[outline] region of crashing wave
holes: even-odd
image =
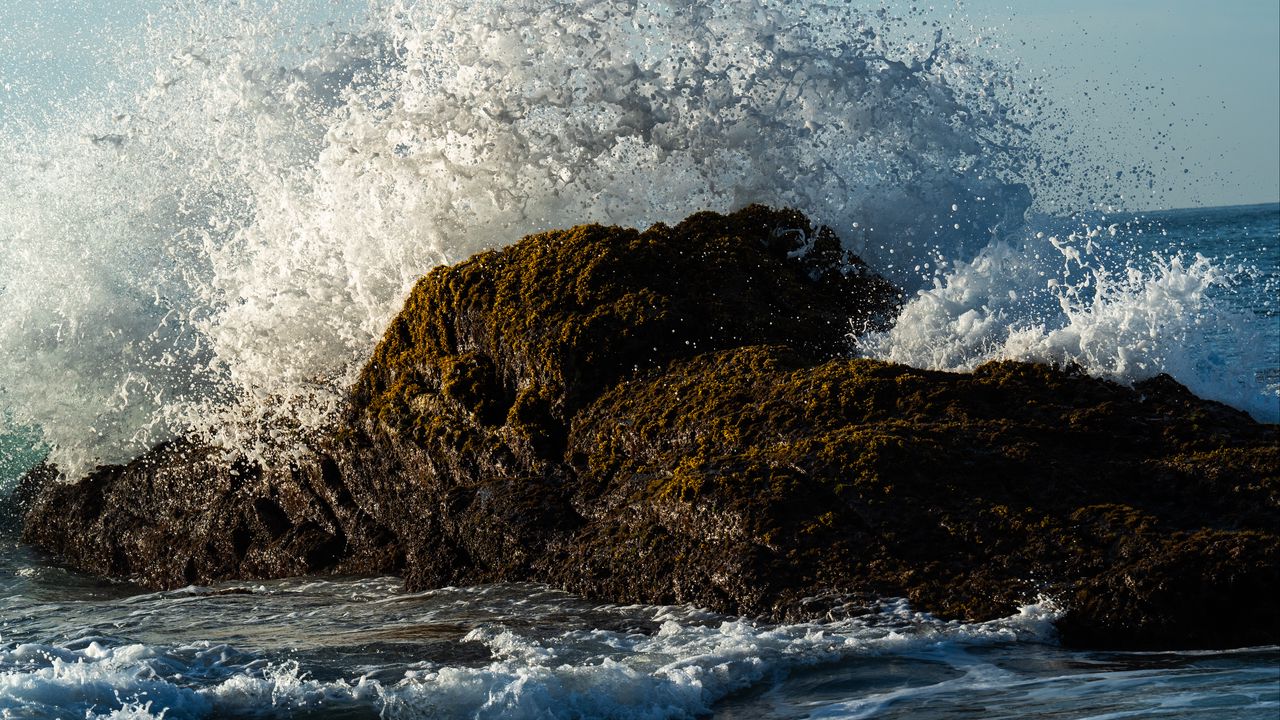
[[[1044,106],[963,36],[958,42],[922,22],[827,2],[489,1],[378,2],[346,18],[299,0],[262,7],[180,2],[101,61],[121,78],[31,120],[7,119],[0,136],[5,193],[0,208],[0,403],[16,426],[37,426],[54,462],[73,478],[102,463],[122,462],[181,432],[262,460],[297,443],[327,421],[414,279],[432,268],[543,229],[591,221],[638,226],[678,219],[697,209],[727,211],[751,202],[795,207],[830,227],[880,272],[910,291],[928,289],[907,311],[912,325],[951,321],[920,317],[958,291],[973,292],[980,279],[933,280],[971,263],[977,269],[1023,237],[1037,171],[1046,164],[1033,130]],[[928,364],[937,350],[915,351],[907,325],[876,352]],[[1182,368],[1166,353],[1147,364],[1152,371]],[[1018,325],[988,305],[984,322]],[[965,350],[955,368],[979,356]]]

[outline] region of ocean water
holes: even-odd
[[[1063,650],[1052,644],[1052,604],[1033,605],[1004,620],[976,625],[938,622],[894,601],[855,619],[773,627],[690,608],[598,605],[539,585],[501,585],[403,593],[396,578],[358,579],[308,578],[148,593],[131,585],[78,576],[9,543],[0,557],[0,718],[653,718],[856,718],[1065,717],[1270,718],[1280,709],[1280,647],[1189,653],[1089,653]]]
[[[1080,157],[1062,116],[991,42],[988,31],[921,11],[864,11],[833,2],[383,1],[335,5],[324,0],[175,1],[146,21],[93,37],[91,81],[57,102],[38,102],[0,68],[8,102],[0,112],[0,504],[24,469],[47,455],[73,481],[98,464],[123,461],[182,432],[268,462],[296,450],[328,419],[412,282],[429,269],[533,231],[593,221],[639,226],[757,202],[800,207],[908,292],[903,313],[890,331],[861,337],[854,352],[930,368],[964,370],[995,357],[1067,363],[1124,383],[1167,372],[1199,393],[1273,422],[1280,417],[1280,204],[1133,213],[1104,175],[1062,169],[1106,166],[1106,158]],[[776,627],[687,608],[601,606],[539,586],[471,587],[406,595],[396,579],[314,578],[157,592],[78,575],[18,544],[11,516],[0,516],[0,718],[420,717],[655,718],[913,717],[1274,717],[1280,710],[1280,648],[1149,654],[1072,652],[1054,645],[1052,597],[1000,622],[964,626],[921,616],[892,598],[867,615]]]
[[[695,608],[599,605],[540,585],[500,585],[404,593],[397,578],[304,578],[267,582],[242,582],[156,593],[122,582],[82,576],[19,544],[11,526],[0,533],[0,718],[713,718],[762,720],[776,718],[1273,718],[1280,710],[1280,647],[1254,647],[1230,651],[1138,653],[1068,651],[1056,646],[1051,623],[1058,610],[1051,597],[1001,621],[969,625],[937,621],[889,598],[867,615],[794,625],[772,625],[716,615]],[[1273,282],[1279,276],[1280,205],[1170,211],[1116,216],[1151,251],[1230,258],[1253,270],[1209,292],[1226,307],[1279,323]],[[3,441],[1,488],[11,488],[21,470],[42,456],[35,432]],[[1276,359],[1254,371],[1262,383],[1276,383]]]
[[[1094,211],[1067,218],[1031,217],[1020,236],[993,242],[968,261],[955,263],[909,300],[893,329],[861,339],[862,353],[916,366],[944,370],[969,370],[987,360],[1011,358],[1064,365],[1074,363],[1093,375],[1130,383],[1164,371],[1199,395],[1233,405],[1266,422],[1278,422],[1280,414],[1280,204],[1259,205],[1134,213]]]

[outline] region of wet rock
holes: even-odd
[[[643,588],[647,598],[707,605],[740,614],[802,619],[817,609],[803,599],[825,589],[829,595],[906,596],[917,607],[941,616],[976,621],[1006,616],[1038,598],[1056,598],[1068,611],[1060,627],[1065,643],[1098,647],[1237,646],[1273,642],[1280,634],[1272,601],[1279,586],[1276,430],[1217,403],[1158,394],[1026,363],[992,363],[967,374],[930,372],[875,361],[838,359],[816,364],[784,347],[758,346],[708,354],[619,384],[574,420],[569,453],[585,493],[574,499],[589,523],[553,581],[585,594],[619,598]]]
[[[374,515],[404,539],[409,558],[408,581],[414,587],[547,576],[562,565],[591,511],[579,503],[581,476],[565,455],[572,418],[620,380],[708,352],[744,345],[783,343],[816,362],[849,351],[849,326],[874,327],[893,315],[899,298],[894,288],[842,251],[837,237],[797,213],[754,206],[729,216],[700,213],[673,227],[657,225],[645,231],[589,225],[530,237],[516,244],[428,274],[416,285],[356,384],[339,459],[345,479],[358,497],[396,498]]]
[[[55,469],[41,464],[23,479],[31,495],[22,539],[65,559],[79,569],[97,574],[128,578],[150,587],[171,588],[235,578],[273,578],[316,573],[370,574],[399,572],[404,562],[397,545],[385,530],[325,482],[321,460],[313,458],[268,469],[245,460],[229,461],[222,451],[179,440],[162,445],[125,466],[104,467],[77,483],[60,482]]]
[[[1130,388],[1045,366],[994,362],[970,374],[939,373],[848,357],[850,328],[878,327],[892,317],[900,300],[893,288],[843,251],[834,235],[796,213],[755,207],[727,216],[705,213],[645,231],[589,226],[545,233],[428,274],[416,285],[352,390],[348,411],[307,457],[265,469],[180,440],[121,468],[106,468],[74,486],[34,476],[26,538],[95,573],[129,576],[155,586],[316,572],[403,573],[410,588],[496,581],[545,581],[595,598],[626,602],[690,602],[731,613],[786,620],[849,612],[850,599],[906,595],[918,608],[951,618],[981,620],[1011,614],[1021,604],[1052,596],[1067,609],[1059,627],[1067,643],[1111,647],[1206,647],[1280,642],[1276,613],[1280,454],[1276,430],[1220,404],[1199,400],[1167,376]]]

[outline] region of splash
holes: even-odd
[[[1235,266],[1172,247],[1161,221],[1133,217],[1105,224],[1105,217],[1093,214],[1070,221],[1038,219],[1047,230],[1025,230],[1023,236],[992,243],[969,262],[957,262],[909,301],[892,329],[860,339],[865,354],[925,368],[968,371],[989,360],[1015,359],[1078,367],[1092,375],[1130,383],[1167,372],[1202,397],[1224,402],[1271,423],[1280,419],[1280,395],[1275,374],[1277,338],[1276,274],[1247,265]],[[1280,214],[1254,210],[1262,224],[1276,226]],[[1224,232],[1241,232],[1233,225]]]
[[[752,201],[798,208],[834,228],[857,253],[916,297],[893,332],[866,342],[864,352],[930,367],[965,368],[997,355],[1071,363],[1123,380],[1167,370],[1207,395],[1261,412],[1275,399],[1240,379],[1253,361],[1240,351],[1214,356],[1213,336],[1247,349],[1253,326],[1218,312],[1217,298],[1232,274],[1206,261],[1168,256],[1148,267],[1119,254],[1081,264],[1071,230],[1036,239],[1024,219],[1034,197],[1062,195],[1056,116],[984,50],[980,34],[917,14],[902,16],[816,1],[683,2],[377,1],[343,16],[322,0],[216,3],[186,1],[113,42],[97,71],[117,78],[54,108],[5,114],[0,136],[5,194],[0,209],[0,401],[12,427],[35,427],[69,478],[131,457],[181,432],[264,461],[290,453],[334,416],[351,381],[413,281],[427,270],[539,230],[591,221],[643,227],[703,209],[729,211]],[[1054,287],[1042,286],[1060,261],[1080,265]]]
[[[98,464],[126,460],[175,433],[195,432],[231,450],[263,458],[302,441],[336,412],[346,387],[414,279],[432,267],[543,229],[592,221],[642,226],[705,209],[727,211],[752,201],[798,207],[837,229],[855,249],[905,286],[917,282],[918,266],[971,254],[1020,221],[1031,195],[1017,180],[1027,163],[1027,133],[1001,88],[1008,79],[939,35],[917,42],[893,16],[819,2],[487,2],[375,3],[352,22],[298,29],[309,3],[181,3],[105,61],[121,78],[35,123],[7,125],[0,140],[8,195],[0,201],[0,402],[18,422],[40,428],[54,460],[73,478]]]

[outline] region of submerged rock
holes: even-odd
[[[1166,376],[1131,388],[1038,365],[995,362],[968,374],[939,373],[848,357],[850,328],[881,327],[897,308],[896,291],[797,213],[753,207],[728,216],[705,213],[645,231],[589,226],[538,235],[426,275],[415,287],[364,370],[337,429],[306,458],[266,469],[182,441],[166,445],[123,468],[106,468],[74,486],[31,477],[25,537],[82,568],[160,586],[301,573],[403,573],[410,588],[494,581],[540,581],[617,602],[689,602],[730,613],[781,619],[809,618],[838,611],[852,598],[906,596],[920,609],[964,621],[997,618],[1041,597],[1055,598],[1067,611],[1058,625],[1067,643],[1104,647],[1216,647],[1280,642],[1280,619],[1271,607],[1280,583],[1277,431],[1225,406],[1197,399]]]

